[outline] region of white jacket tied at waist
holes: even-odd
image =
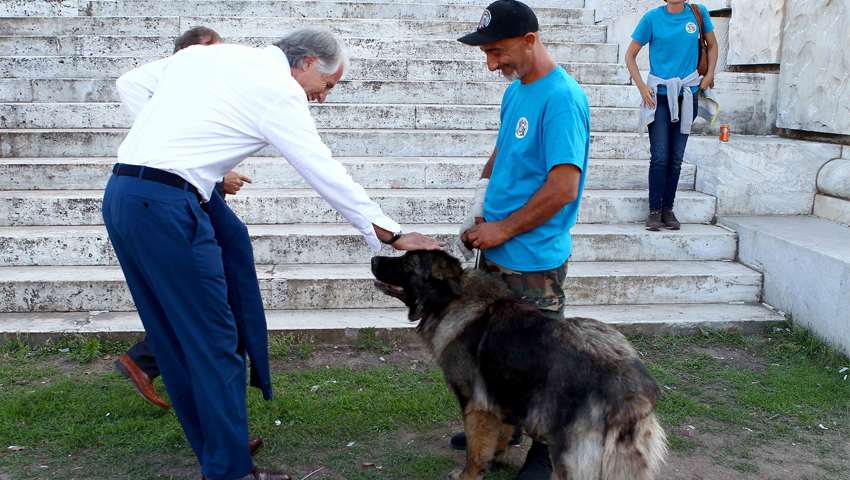
[[[678,77],[664,79],[648,73],[646,85],[653,90],[654,98],[658,97],[658,86],[665,85],[667,92],[667,100],[672,122],[680,122],[680,133],[690,135],[694,117],[693,106],[693,100],[698,94],[692,91],[691,87],[699,86],[703,77],[695,71],[683,79]],[[713,124],[718,108],[713,91],[707,87],[703,92],[703,96],[698,98],[699,105],[698,114]],[[657,107],[649,107],[642,101],[639,112],[639,132],[643,137],[647,126],[654,121]],[[680,113],[678,102],[678,94],[683,95],[682,108]]]

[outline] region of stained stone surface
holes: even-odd
[[[720,142],[717,137],[690,137],[685,154],[685,161],[697,165],[696,190],[717,197],[717,215],[809,215],[812,211],[814,197],[817,192],[816,181],[818,172],[823,165],[840,154],[841,146],[769,137],[738,137],[732,135],[729,142]]]
[[[732,0],[732,16],[729,24],[727,64],[733,65],[775,64],[780,62],[780,51],[783,15],[785,0]]]
[[[834,197],[842,198],[846,200],[850,200],[850,160],[846,159],[835,159],[824,165],[818,173],[817,184],[818,191]]]
[[[850,47],[850,15],[846,1],[814,0],[798,0],[786,3],[785,20],[782,45],[777,127],[784,128],[846,135],[850,135]]]
[[[625,2],[621,0],[599,0],[593,2],[594,5],[603,4],[603,19],[613,19],[634,13],[642,14],[654,8],[665,5],[664,0],[634,0],[629,2]],[[705,6],[711,12],[730,8],[732,0],[699,0],[695,2]],[[590,2],[586,2],[585,8],[599,8],[590,6]]]

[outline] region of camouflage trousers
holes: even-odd
[[[478,267],[503,281],[509,289],[518,295],[525,301],[533,304],[547,316],[558,319],[563,318],[563,313],[565,306],[565,294],[564,290],[568,268],[568,261],[562,265],[553,269],[542,271],[534,271],[524,272],[512,270],[494,263],[486,259],[483,253],[481,253]]]

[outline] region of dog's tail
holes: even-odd
[[[654,412],[630,424],[611,425],[605,435],[601,480],[654,480],[664,460],[667,450],[667,443],[665,434]]]

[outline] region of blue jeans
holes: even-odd
[[[654,121],[648,125],[651,156],[649,174],[649,203],[650,211],[672,210],[677,189],[684,153],[689,135],[680,133],[680,122],[672,123],[666,95],[660,94],[656,97],[657,107]],[[679,108],[681,119],[683,96],[678,96]],[[697,115],[697,100],[694,99],[694,120]]]

